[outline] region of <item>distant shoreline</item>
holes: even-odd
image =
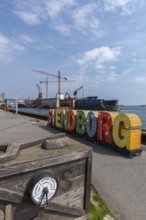
[[[146,107],[146,105],[118,105],[121,107]]]

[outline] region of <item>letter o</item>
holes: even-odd
[[[96,135],[96,128],[97,120],[93,112],[89,112],[87,116],[86,123],[86,131],[89,137],[92,137],[90,138],[94,137],[95,133]]]

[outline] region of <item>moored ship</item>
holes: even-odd
[[[40,100],[38,107],[41,108],[65,108],[83,110],[94,110],[101,111],[99,110],[110,111],[118,111],[119,109],[118,100],[114,99],[109,100],[99,99],[98,100],[98,96],[91,96],[89,97],[88,97],[80,99],[75,99],[70,97],[64,98],[59,100],[59,105],[57,105],[57,98],[48,99],[44,99]]]
[[[87,97],[84,99],[77,99],[75,102],[75,109],[93,110],[97,110],[114,111],[118,111],[119,109],[118,100],[112,99],[114,100],[110,100],[98,99],[98,96],[89,96],[91,97]]]

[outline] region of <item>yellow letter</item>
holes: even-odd
[[[140,118],[135,114],[119,114],[115,119],[114,121],[112,133],[113,133],[113,138],[115,143],[118,147],[122,148],[126,147],[127,150],[133,150],[140,149],[141,139],[141,129],[136,127],[142,126]]]
[[[57,128],[61,128],[61,116],[62,110],[58,109],[56,111],[56,123],[55,124]]]

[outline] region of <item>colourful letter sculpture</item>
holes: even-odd
[[[79,134],[84,134],[85,132],[85,115],[83,111],[77,111],[76,120],[76,132]]]
[[[48,111],[48,125],[56,126],[58,128],[70,131],[71,132],[75,132],[81,135],[87,135],[91,139],[95,140],[100,141],[107,144],[117,146],[117,148],[124,148],[129,151],[138,150],[141,148],[141,129],[139,128],[142,124],[140,119],[137,115],[133,114],[119,114],[115,112],[111,112],[83,111],[70,110],[56,109],[56,110],[52,109]]]
[[[99,112],[98,120],[98,124],[97,139],[101,141],[105,141],[106,143],[111,144],[112,142],[112,138],[110,137],[112,137],[111,133],[112,123],[112,119],[109,113],[107,112],[101,112],[100,114]]]
[[[139,117],[137,115],[133,114],[118,114],[116,118],[113,125],[113,132],[112,130],[113,138],[115,143],[118,147],[122,148],[126,147],[127,150],[133,150],[138,149],[140,148],[141,138],[141,129],[135,128],[141,126],[141,121]]]
[[[89,112],[86,119],[86,129],[87,135],[91,138],[93,138],[95,136],[97,127],[97,120],[94,113],[93,112]]]
[[[71,111],[68,111],[67,120],[68,124],[67,122],[68,126],[67,124],[68,128],[68,131],[75,131],[76,125],[76,119],[73,111],[69,110]]]

